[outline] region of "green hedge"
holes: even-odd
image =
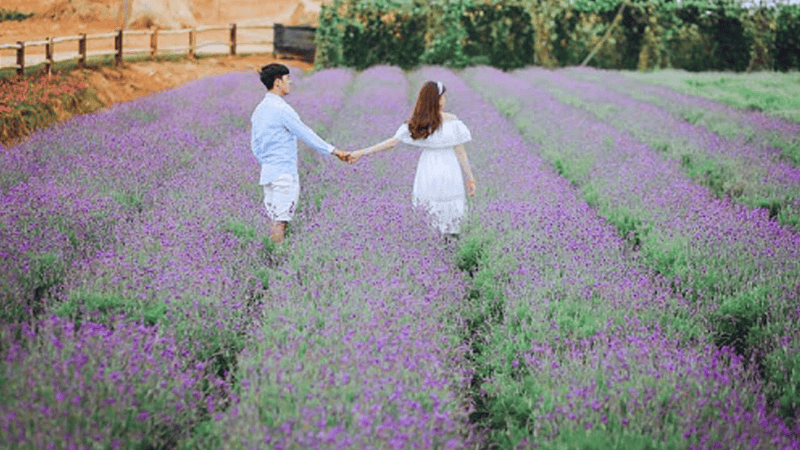
[[[489,64],[505,69],[524,67],[533,63],[533,31],[530,18],[523,8],[518,5],[494,1],[479,3],[472,1],[360,0],[340,1],[322,5],[316,37],[316,62],[319,67],[345,66],[360,69],[379,64],[389,64],[408,69],[424,64],[439,64],[459,67],[479,63]]]
[[[424,64],[437,64],[458,67],[485,63],[506,70],[536,64],[554,67],[580,64],[597,47],[587,65],[610,69],[646,69],[672,67],[695,71],[794,70],[800,67],[800,4],[747,11],[735,0],[685,0],[679,3],[662,0],[542,0],[535,2],[524,0],[335,0],[322,6],[316,38],[318,68],[341,66],[361,69],[378,64],[392,64],[408,69]]]
[[[782,7],[777,15],[775,26],[775,69],[783,71],[794,70],[800,69],[800,5],[796,4]]]

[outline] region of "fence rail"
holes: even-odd
[[[104,56],[113,55],[116,66],[123,65],[123,56],[127,54],[149,54],[151,60],[163,53],[173,54],[178,53],[186,53],[189,58],[193,58],[198,54],[198,50],[203,49],[203,53],[236,55],[240,47],[248,48],[248,53],[275,53],[274,38],[275,24],[233,24],[218,26],[203,26],[174,30],[118,30],[109,33],[52,37],[35,41],[20,41],[10,44],[0,44],[0,69],[15,68],[18,75],[22,75],[27,67],[44,66],[44,71],[50,75],[56,62],[77,59],[78,68],[84,68],[89,56]],[[241,42],[243,35],[242,30],[273,30],[273,33],[262,33],[269,39]],[[87,41],[108,40],[114,38],[114,49],[87,51]],[[221,41],[217,35],[216,40],[197,43],[199,33],[226,31],[229,32],[228,39]],[[186,44],[159,46],[159,37],[176,36],[188,35]],[[126,42],[130,44],[130,38],[150,36],[150,42],[148,47],[127,48]],[[55,45],[59,43],[61,47],[70,42],[77,42],[77,51],[55,52]],[[27,51],[33,48],[44,46],[44,54]],[[3,56],[10,50],[16,53],[15,58]]]

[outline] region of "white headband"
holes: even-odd
[[[440,96],[443,92],[443,84],[439,81],[437,81],[438,92]]]

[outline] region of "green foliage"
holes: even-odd
[[[425,48],[424,42],[428,18],[422,12],[424,3],[408,2],[395,0],[349,1],[346,6],[337,0],[330,6],[323,5],[315,38],[317,47],[316,64],[317,68],[326,67],[344,66],[364,69],[373,65],[384,64],[396,65],[408,69],[418,65]]]
[[[687,94],[702,97],[742,109],[759,109],[768,115],[795,122],[800,122],[800,73],[761,72],[757,74],[721,72],[690,73],[685,71],[668,69],[646,73],[636,72],[625,72],[626,76],[651,83],[664,85]],[[749,137],[753,133],[753,129],[742,128],[737,122],[730,120],[724,112],[719,111],[705,110],[702,116],[697,118],[696,123],[719,135],[732,140]],[[691,118],[697,114],[691,107],[681,107],[652,95],[640,93],[632,93],[636,98],[653,103],[685,118]],[[774,135],[765,137],[775,147],[784,150],[784,158],[790,161],[797,152],[798,140]]]
[[[281,256],[280,245],[276,243],[267,235],[261,237],[261,246],[260,255],[263,260],[268,263],[276,263]],[[287,227],[287,233],[284,238],[289,236],[290,227]],[[263,277],[259,276],[263,284],[266,279]]]
[[[12,144],[36,130],[49,126],[62,119],[64,115],[81,114],[97,110],[101,105],[94,90],[90,89],[77,75],[66,76],[56,73],[51,76],[40,74],[30,77],[0,78],[0,142],[5,145]]]
[[[662,274],[667,279],[673,279],[682,277],[689,269],[686,261],[687,257],[683,248],[676,244],[659,247],[653,247],[647,246],[645,250],[647,258],[658,272]]]
[[[619,4],[615,2],[607,9],[600,4],[598,9],[584,8],[586,1],[584,5],[576,4],[574,10],[565,10],[558,15],[556,23],[556,40],[554,44],[553,54],[562,66],[580,65],[584,61],[591,51],[598,49],[588,63],[591,67],[606,68],[635,68],[638,60],[638,50],[641,38],[634,34],[629,36],[628,28],[624,25],[632,22],[630,9],[623,10],[619,23],[615,27],[614,22]],[[603,40],[608,32],[608,40]]]
[[[167,308],[166,302],[158,301],[144,308],[142,315],[144,322],[148,325],[155,325],[164,322],[166,318]]]
[[[763,199],[758,202],[757,205],[758,206],[765,209],[769,211],[770,218],[774,218],[778,217],[782,209],[783,209],[784,201],[785,200],[772,198],[773,199]]]
[[[7,10],[0,8],[0,22],[9,21],[22,21],[33,16],[35,13],[23,13],[18,11],[12,10]]]
[[[126,120],[132,122],[132,126],[147,124],[151,123],[159,119],[158,113],[153,111],[147,111],[143,109],[133,108],[126,112],[127,113],[120,114],[122,120]]]
[[[764,287],[758,287],[738,294],[724,301],[711,317],[714,340],[717,345],[732,347],[738,354],[743,355],[748,350],[749,336],[752,328],[766,322],[769,305],[767,299],[768,289]]]
[[[681,156],[681,166],[684,168],[691,178],[703,185],[708,187],[713,194],[718,197],[728,196],[734,198],[741,197],[744,193],[744,186],[741,182],[737,181],[733,171],[721,163],[710,159],[698,158],[698,154],[692,154],[686,153]]]
[[[797,414],[800,409],[800,354],[788,351],[786,347],[776,349],[765,358],[765,373],[767,381],[773,384],[769,397],[777,406],[782,417],[789,418],[797,418]],[[797,342],[792,343],[797,346]]]
[[[118,203],[127,209],[133,212],[139,213],[143,212],[145,208],[144,195],[141,191],[134,189],[130,190],[111,192],[111,197]]]
[[[643,240],[652,229],[652,225],[646,223],[641,219],[626,211],[620,211],[609,215],[609,221],[615,225],[620,236],[627,240],[633,248],[639,248]]]
[[[781,149],[780,158],[786,160],[796,166],[800,166],[800,139],[792,143],[783,141],[776,141],[772,144]]]
[[[46,301],[49,297],[52,289],[62,283],[66,274],[67,265],[62,254],[55,252],[40,252],[30,251],[24,255],[28,268],[25,272],[16,268],[13,274],[5,273],[3,281],[0,285],[3,289],[2,307],[0,309],[0,323],[17,323],[42,312]],[[21,298],[18,296],[14,296],[13,292],[22,292]]]
[[[468,39],[467,33],[462,24],[462,18],[466,12],[465,2],[456,2],[445,4],[438,2],[430,6],[433,18],[438,19],[428,31],[430,38],[422,58],[423,64],[430,64],[461,68],[468,66],[471,62],[465,51],[465,44]]]
[[[532,64],[534,60],[534,39],[535,31],[532,25],[531,18],[524,7],[506,1],[500,9],[491,3],[481,4],[470,3],[469,7],[465,9],[461,15],[461,30],[447,30],[453,33],[460,33],[465,36],[464,51],[473,62],[481,62],[505,70],[522,67]]]
[[[520,109],[519,99],[507,98],[499,98],[494,100],[494,105],[497,110],[507,118],[511,118],[517,115]]]
[[[194,427],[192,434],[190,437],[178,443],[178,450],[196,450],[200,448],[223,448],[223,443],[221,438],[215,431],[216,420],[212,418],[212,419],[203,420]]]
[[[775,20],[775,40],[774,57],[775,61],[774,68],[783,71],[800,68],[800,5],[796,4],[790,5],[782,5]]]
[[[608,430],[593,428],[589,430],[581,429],[569,429],[562,431],[556,439],[539,447],[543,450],[605,450],[614,449],[637,450],[674,450],[686,448],[687,443],[679,436],[671,436],[666,443],[637,432],[627,432],[623,433],[615,430]]]
[[[226,226],[226,231],[233,233],[240,241],[248,242],[256,238],[257,234],[255,228],[234,220],[229,220]]]
[[[797,230],[800,230],[800,208],[797,207],[791,204],[784,204],[779,212],[777,217],[780,224],[782,225],[791,227]]]
[[[356,12],[356,20],[351,22],[346,25],[343,38],[343,59],[344,65],[358,69],[364,69],[373,65],[386,64],[398,66],[405,69],[410,69],[418,65],[424,49],[425,20],[423,16],[405,12],[396,12],[390,7],[383,9],[373,2],[374,8],[364,8]]]
[[[456,265],[459,270],[470,273],[472,276],[478,270],[483,261],[484,255],[484,249],[488,242],[485,238],[474,236],[470,236],[459,243],[459,247],[456,253]]]
[[[342,52],[344,28],[347,22],[345,18],[340,15],[341,4],[341,0],[334,0],[333,3],[324,2],[321,6],[320,12],[318,18],[318,26],[315,32],[315,68],[319,69],[327,67],[335,67],[343,65]]]
[[[160,301],[144,304],[140,304],[134,301],[130,301],[115,293],[73,292],[67,299],[57,305],[52,311],[58,316],[72,318],[78,327],[83,320],[89,320],[96,323],[111,324],[114,317],[124,314],[130,317],[138,317],[147,325],[155,325],[165,320],[167,308],[165,303]]]
[[[114,295],[107,295],[91,293],[72,293],[68,299],[62,302],[54,309],[54,313],[58,316],[63,317],[68,317],[74,320],[77,326],[80,326],[84,315],[91,315],[91,320],[102,323],[108,323],[108,319],[112,316],[122,313],[126,304],[125,300],[118,296]]]
[[[477,63],[489,63],[505,69],[521,67],[533,63],[533,42],[534,30],[524,2],[509,0],[477,3],[472,0],[443,0],[430,2],[419,0],[352,0],[345,2],[338,0],[322,7],[315,39],[317,50],[315,64],[317,68],[344,66],[360,69],[379,64],[391,64],[407,69],[423,64],[437,64],[458,68]]]
[[[536,64],[552,67],[580,64],[596,48],[589,65],[612,69],[650,69],[660,67],[678,67],[693,71],[710,70],[730,70],[737,71],[779,68],[783,70],[800,67],[798,59],[800,16],[797,5],[748,10],[735,0],[690,0],[678,3],[661,0],[624,0],[624,9],[620,0],[578,1],[546,0],[534,2],[519,0],[440,0],[427,2],[419,0],[338,0],[322,6],[316,37],[317,51],[316,67],[348,66],[361,69],[377,64],[392,64],[408,69],[424,63],[460,67],[475,64],[488,64],[505,70]]]
[[[267,290],[270,284],[270,271],[264,268],[260,268],[255,271],[255,276],[260,280],[262,289]]]

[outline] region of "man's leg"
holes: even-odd
[[[283,242],[287,225],[294,213],[295,208],[299,199],[299,184],[297,178],[291,175],[285,174],[278,177],[272,182],[264,186],[264,203],[271,220],[270,237],[274,242],[279,243]]]
[[[270,237],[274,243],[282,243],[284,239],[287,222],[283,221],[273,221],[270,233]]]

